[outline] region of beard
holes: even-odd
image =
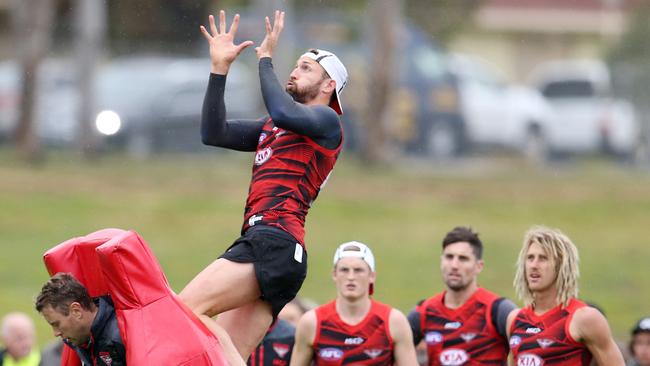
[[[465,290],[468,286],[467,284],[459,283],[449,284],[448,282],[447,286],[449,290],[456,291],[460,291]]]
[[[449,290],[456,291],[461,291],[467,288],[470,284],[470,282],[464,282],[461,280],[454,281],[452,280],[446,280],[445,283]]]
[[[316,84],[301,88],[300,88],[294,83],[289,85],[285,88],[286,92],[298,103],[305,103],[314,99],[318,96],[320,86]]]

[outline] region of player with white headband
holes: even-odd
[[[272,57],[284,25],[284,12],[276,11],[273,25],[267,16],[265,20],[266,36],[255,50],[259,59],[259,75],[262,94],[268,115],[258,120],[227,119],[224,92],[229,68],[243,50],[252,45],[252,40],[234,44],[240,16],[236,14],[231,25],[227,29],[225,11],[220,11],[218,28],[213,16],[209,16],[209,29],[200,28],[210,48],[211,72],[203,106],[201,122],[201,136],[204,144],[240,151],[254,152],[252,175],[240,237],[217,259],[196,276],[178,295],[216,335],[227,333],[242,357],[246,359],[256,347],[284,305],[294,298],[306,277],[307,259],[304,226],[307,213],[334,167],[343,143],[343,131],[339,116],[342,112],[341,93],[348,80],[347,70],[335,54],[322,50],[310,50],[299,58],[285,86],[279,82],[273,68]],[[216,323],[212,318],[218,315]]]
[[[371,298],[376,278],[375,258],[368,245],[355,241],[341,244],[335,252],[332,276],[337,288],[337,295],[336,299],[304,314],[298,324],[290,366],[326,365],[418,365],[409,324],[405,316],[398,310]]]

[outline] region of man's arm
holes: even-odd
[[[408,314],[407,318],[412,332],[413,341],[415,345],[419,344],[423,339],[423,335],[420,324],[421,324],[420,317],[420,313],[418,312],[416,307],[411,310]],[[421,300],[418,305],[423,302]]]
[[[391,337],[393,338],[394,344],[394,350],[395,364],[398,366],[411,365],[418,365],[417,361],[416,352],[413,344],[413,340],[411,328],[407,319],[398,309],[392,309],[389,318],[389,325]]]
[[[493,307],[491,311],[492,320],[493,324],[499,335],[507,339],[508,339],[508,320],[511,314],[514,314],[517,307],[512,301],[506,298],[501,298],[494,302]]]
[[[259,60],[259,73],[263,99],[267,110],[276,126],[314,139],[320,145],[332,149],[338,147],[342,134],[339,118],[335,111],[328,106],[323,105],[309,106],[295,102],[291,96],[286,92],[275,75],[271,58],[266,57]]]
[[[226,120],[226,109],[224,101],[224,95],[226,80],[226,75],[223,75],[211,73],[208,86],[204,100],[201,118],[201,132],[202,142],[207,145],[223,147],[241,151],[255,151],[257,146],[260,133],[264,124],[264,120]]]
[[[511,311],[508,315],[506,319],[506,329],[505,327],[506,335],[506,339],[508,339],[509,341],[512,331],[512,327],[516,318],[517,314],[519,313],[520,309],[515,308],[515,309]],[[514,365],[514,362],[512,352],[509,351],[508,360],[508,365],[510,366]],[[509,346],[509,342],[508,340],[508,344]]]
[[[590,307],[584,307],[577,310],[573,317],[569,326],[570,335],[576,340],[584,343],[592,354],[598,365],[617,366],[624,366],[624,359],[612,336],[609,326],[605,317],[597,309]]]
[[[316,324],[317,322],[315,310],[310,310],[301,317],[296,328],[295,342],[293,348],[290,362],[290,366],[310,366],[313,358],[313,344],[316,334]]]
[[[508,339],[510,338],[512,330],[513,325],[517,315],[521,309],[515,309],[509,314],[508,314],[506,322],[506,335]]]
[[[262,122],[250,123],[243,121],[236,121],[226,122],[225,118],[226,110],[223,98],[225,87],[226,76],[229,70],[230,66],[244,49],[253,44],[253,41],[245,41],[236,45],[234,41],[239,24],[239,13],[234,16],[231,26],[227,29],[225,13],[222,9],[219,13],[219,26],[217,27],[213,15],[209,16],[209,32],[204,26],[200,26],[200,30],[208,43],[211,62],[211,75],[202,110],[201,125],[202,140],[204,144],[224,147],[245,151],[254,151],[257,144],[259,133],[263,124]]]
[[[284,26],[284,12],[276,11],[273,25],[271,25],[269,18],[265,18],[266,35],[260,46],[255,48],[259,61],[260,80],[264,102],[268,111],[276,126],[314,139],[319,145],[331,149],[337,148],[341,141],[342,133],[339,118],[335,111],[326,106],[308,106],[295,102],[291,96],[286,92],[278,80],[273,69],[272,60],[273,54]]]

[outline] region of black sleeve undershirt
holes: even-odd
[[[498,333],[500,335],[503,337],[507,337],[507,318],[511,311],[517,308],[515,304],[510,300],[506,298],[501,298],[493,303],[492,312],[492,322]]]
[[[264,119],[254,120],[226,120],[226,109],[224,101],[224,95],[226,79],[226,75],[210,74],[209,81],[202,108],[201,123],[201,132],[202,142],[207,145],[222,147],[242,151],[255,151],[257,146],[259,137],[264,123]]]
[[[335,149],[340,144],[342,133],[340,122],[338,116],[334,110],[325,105],[309,106],[295,102],[280,84],[274,72],[271,58],[262,58],[259,63],[259,71],[263,100],[275,126],[312,138],[317,144],[330,149]],[[243,151],[255,151],[258,143],[259,135],[266,119],[250,120],[226,120],[226,109],[224,98],[226,75],[210,74],[209,81],[202,108],[201,123],[201,135],[203,144]]]
[[[334,149],[340,144],[342,133],[340,122],[337,113],[328,106],[322,105],[310,106],[295,102],[291,96],[285,91],[274,72],[271,58],[262,58],[259,62],[259,71],[262,94],[266,108],[276,126],[311,138],[320,145],[329,149]]]
[[[423,334],[420,326],[421,322],[420,318],[420,314],[417,310],[417,306],[408,313],[407,318],[411,328],[413,335],[413,341],[416,346],[421,342],[423,338]],[[424,300],[420,300],[417,305],[420,306]]]

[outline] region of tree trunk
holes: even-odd
[[[19,62],[21,66],[22,85],[18,118],[18,122],[14,134],[16,147],[20,156],[29,161],[39,160],[42,156],[42,149],[39,139],[36,134],[34,119],[38,95],[38,69],[50,46],[52,23],[54,12],[54,5],[52,0],[14,0],[12,4],[14,36]]]
[[[78,131],[78,148],[86,158],[92,157],[97,150],[97,136],[95,132],[94,123],[96,100],[95,86],[96,82],[96,67],[103,50],[106,31],[107,2],[103,0],[77,0],[76,5],[75,19],[76,27],[76,64],[79,100],[77,115]]]
[[[394,88],[396,84],[395,61],[395,51],[397,44],[398,34],[401,24],[402,0],[369,0],[369,17],[372,21],[369,27],[370,54],[368,65],[369,71],[368,100],[368,109],[363,119],[365,124],[361,159],[370,164],[385,162],[387,158],[387,127],[390,122]]]

